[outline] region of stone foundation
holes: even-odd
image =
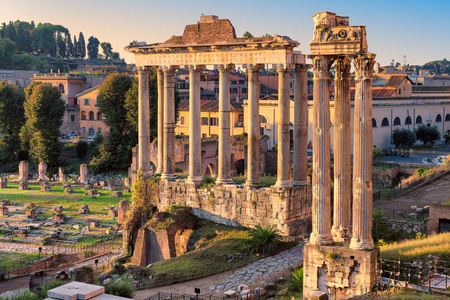
[[[256,225],[274,225],[284,235],[298,235],[305,234],[310,231],[311,223],[311,185],[305,185],[279,189],[275,187],[250,188],[235,184],[216,186],[210,189],[197,189],[194,184],[179,180],[173,181],[161,180],[160,187],[160,201],[157,205],[160,211],[164,211],[172,204],[193,207],[193,214],[204,219],[231,226],[243,226],[252,228]]]
[[[320,291],[327,293],[330,299],[345,299],[364,294],[372,289],[377,281],[377,249],[366,251],[351,250],[347,247],[335,246],[319,246],[311,244],[307,244],[304,248],[304,282],[303,295],[304,299],[310,299],[311,292]]]

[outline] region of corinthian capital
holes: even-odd
[[[338,80],[345,79],[349,79],[350,77],[351,63],[351,59],[347,56],[339,56],[334,60],[335,70],[335,79]]]
[[[332,57],[328,56],[320,55],[314,55],[309,57],[313,60],[313,68],[314,78],[320,78],[324,79],[326,78],[330,78],[330,68],[332,64]]]
[[[363,54],[355,56],[354,62],[355,72],[355,80],[359,80],[372,79],[373,72],[373,68],[375,63],[375,54],[368,53],[370,54]]]

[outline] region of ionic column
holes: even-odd
[[[372,171],[372,162],[373,156],[372,141],[372,79],[375,54],[373,54],[357,55],[354,60],[356,88],[354,106],[354,127],[353,166],[353,223],[352,236],[349,248],[357,250],[372,249],[374,246],[372,238]]]
[[[260,181],[260,153],[259,149],[260,145],[259,103],[259,71],[264,65],[247,65],[248,81],[248,108],[249,112],[248,121],[248,138],[247,161],[247,179],[246,183],[248,186],[259,185]]]
[[[277,181],[275,185],[280,188],[287,188],[292,187],[290,176],[290,107],[289,84],[290,69],[286,69],[284,65],[277,65],[278,79],[278,119],[278,148],[277,171]]]
[[[232,183],[231,175],[230,143],[230,72],[231,68],[234,68],[234,65],[219,65],[219,140],[218,163],[218,176],[215,184],[225,184]]]
[[[307,177],[307,152],[308,130],[308,117],[307,96],[308,98],[307,83],[308,77],[307,70],[312,66],[303,64],[301,65],[296,65],[294,70],[295,74],[294,81],[294,144],[293,167],[293,185],[299,185],[308,184]]]
[[[330,67],[332,63],[331,57],[320,55],[310,57],[313,61],[314,82],[313,99],[313,161],[312,196],[312,230],[310,242],[314,244],[327,244],[332,243],[331,228],[330,177],[330,113],[329,106],[330,96],[329,92],[330,78]]]
[[[177,177],[175,170],[175,109],[174,98],[175,94],[174,87],[174,72],[177,67],[171,66],[165,66],[163,70],[164,74],[164,143],[163,166],[163,172],[161,178],[169,180]]]
[[[350,98],[350,78],[351,60],[346,56],[341,56],[336,58],[334,62],[336,75],[335,76],[335,94],[334,105],[335,109],[334,144],[334,199],[333,222],[332,233],[334,242],[344,242],[348,235],[350,220],[351,184],[351,113]]]
[[[139,79],[139,88],[138,95],[139,93],[138,114],[138,122],[139,144],[139,169],[142,171],[143,175],[147,175],[151,172],[150,165],[150,122],[149,99],[149,72],[148,68],[144,67],[140,67],[138,71]]]
[[[203,66],[195,66],[191,65],[189,68],[189,118],[189,173],[188,182],[196,184],[201,183],[203,179],[201,167],[202,166],[201,155],[201,106],[200,77]]]
[[[163,171],[164,135],[164,74],[162,69],[158,68],[157,71],[157,78],[158,100],[158,134],[157,139],[158,153],[158,157],[156,173],[161,174]]]

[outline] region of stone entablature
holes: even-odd
[[[201,218],[211,220],[215,222],[232,226],[243,226],[251,228],[255,226],[275,225],[282,234],[291,236],[305,234],[309,229],[311,218],[311,185],[294,186],[290,189],[281,189],[270,187],[255,189],[250,189],[241,185],[232,184],[228,185],[216,186],[210,189],[197,189],[191,184],[183,180],[160,182],[160,201],[157,205],[160,211],[167,209],[172,204],[192,207],[194,214]]]

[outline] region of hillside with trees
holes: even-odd
[[[35,25],[34,21],[26,22],[20,20],[0,23],[0,69],[25,70],[38,70],[41,72],[49,72],[50,70],[64,72],[76,68],[76,60],[97,60],[96,65],[99,64],[98,60],[108,60],[108,64],[112,64],[112,60],[120,60],[119,52],[112,52],[111,44],[107,42],[100,42],[98,38],[91,36],[86,40],[82,31],[78,35],[70,33],[69,29],[61,25],[57,25],[49,23],[40,23]],[[99,54],[99,45],[108,43],[109,47],[105,48],[102,45],[103,54]]]

